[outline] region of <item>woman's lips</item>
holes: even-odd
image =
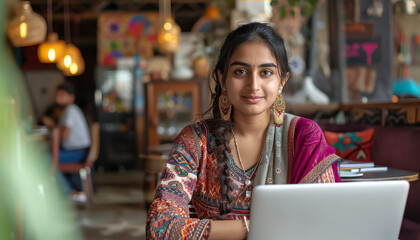
[[[257,103],[264,97],[256,96],[243,96],[243,97],[247,102],[252,103]]]

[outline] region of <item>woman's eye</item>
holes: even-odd
[[[236,70],[234,73],[237,75],[245,75],[246,73],[246,71],[242,69],[238,69],[240,70]]]
[[[274,73],[273,72],[269,70],[265,70],[261,72],[261,75],[264,76],[270,76]]]

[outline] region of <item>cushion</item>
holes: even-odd
[[[337,155],[344,159],[366,162],[372,161],[371,156],[371,150],[373,143],[374,128],[370,128],[363,131],[358,132],[354,132],[338,133],[328,131],[324,131],[324,133],[327,143],[335,149]]]

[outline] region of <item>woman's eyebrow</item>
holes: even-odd
[[[250,64],[238,61],[236,61],[232,63],[231,62],[230,66],[238,65],[248,67],[252,66]],[[259,68],[268,67],[273,67],[277,68],[277,66],[273,63],[266,63],[258,65]]]

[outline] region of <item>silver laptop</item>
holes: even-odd
[[[272,185],[257,186],[253,189],[250,220],[250,231],[247,238],[253,240],[262,239],[276,239],[297,240],[301,239],[344,240],[379,240],[398,239],[409,188],[408,181],[380,181],[376,182],[360,182],[316,184]]]

